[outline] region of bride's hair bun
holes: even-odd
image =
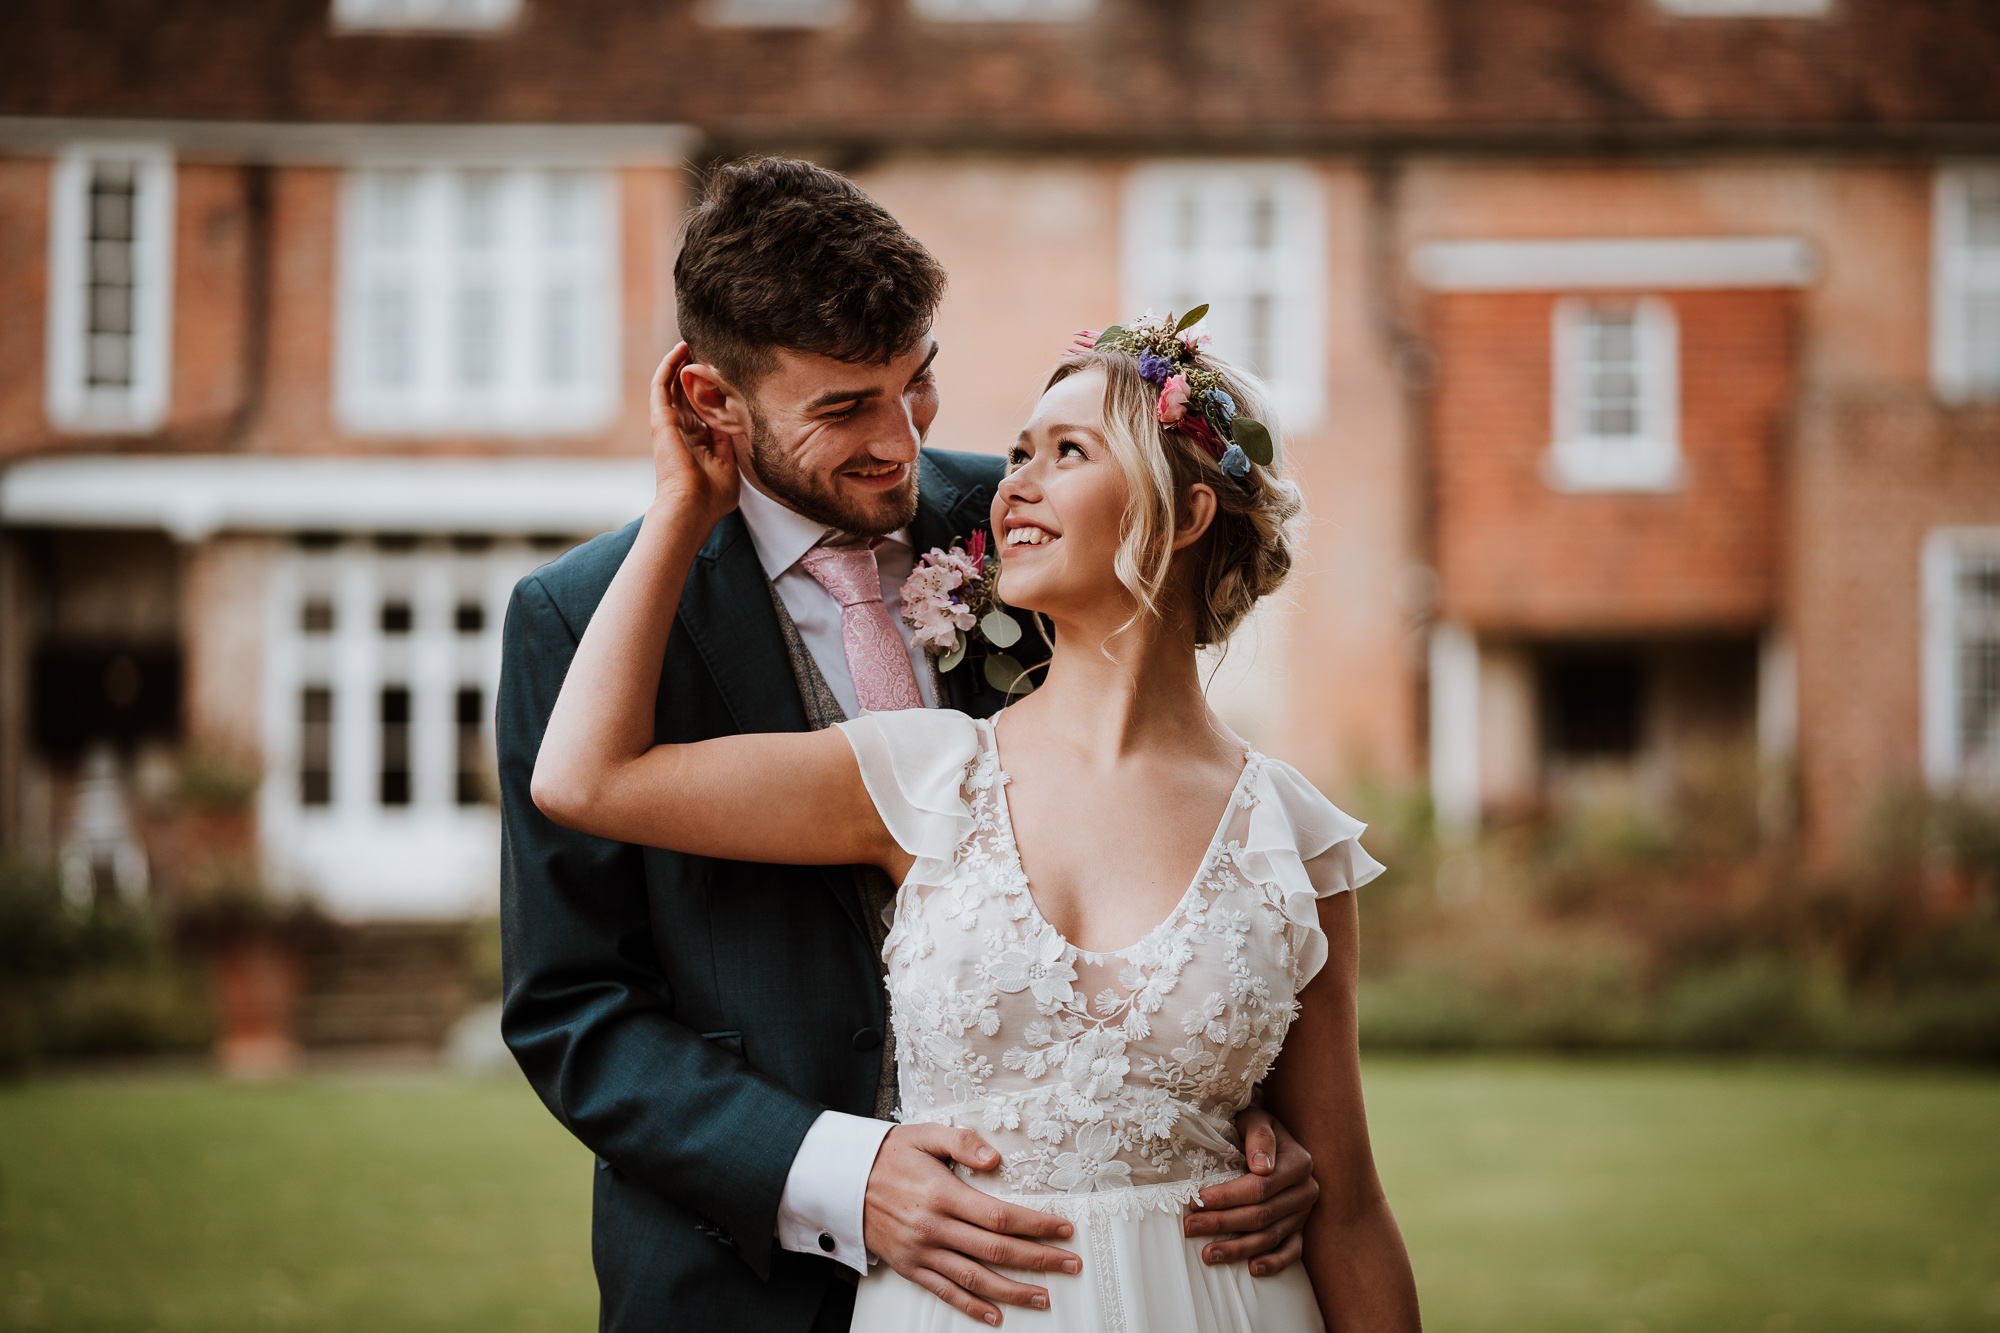
[[[1194,483],[1206,483],[1216,495],[1217,512],[1204,537],[1179,555],[1193,570],[1188,612],[1198,647],[1224,642],[1259,600],[1280,587],[1294,566],[1303,505],[1299,488],[1285,476],[1283,445],[1264,385],[1257,377],[1202,349],[1199,364],[1215,373],[1240,414],[1265,423],[1276,451],[1269,465],[1250,466],[1242,476],[1230,475],[1209,447],[1190,434],[1159,422],[1161,390],[1143,375],[1139,359],[1123,351],[1100,348],[1071,354],[1056,367],[1043,392],[1075,374],[1100,366],[1108,376],[1104,409],[1107,444],[1125,472],[1130,492],[1125,529],[1116,558],[1116,572],[1147,614],[1162,615],[1174,553],[1170,546],[1180,500]]]

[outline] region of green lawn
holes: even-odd
[[[1384,1175],[1411,1244],[1431,1330],[1629,1333],[2000,1328],[2000,1078],[1896,1069],[1376,1059],[1367,1065],[1372,1122]],[[596,1309],[588,1259],[589,1160],[517,1082],[328,1079],[246,1088],[190,1078],[47,1081],[0,1091],[0,1327],[81,1330],[589,1330]]]

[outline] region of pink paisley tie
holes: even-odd
[[[924,706],[906,645],[883,603],[881,581],[874,550],[876,541],[861,545],[821,545],[800,557],[805,570],[834,597],[841,607],[843,644],[858,703],[866,711],[894,711]]]

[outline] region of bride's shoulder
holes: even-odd
[[[1281,760],[1260,756],[1251,829],[1253,841],[1293,846],[1303,859],[1311,859],[1336,844],[1359,838],[1367,825],[1336,806],[1293,766]]]
[[[838,724],[849,732],[866,731],[878,734],[893,745],[913,745],[928,749],[943,746],[954,749],[977,745],[981,724],[969,715],[957,710],[936,708],[913,708],[901,710],[862,713],[860,717]]]

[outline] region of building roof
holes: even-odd
[[[1691,17],[1654,0],[1099,0],[1089,16],[1069,22],[963,23],[923,18],[908,0],[847,0],[847,17],[828,28],[724,27],[702,19],[717,0],[528,0],[508,30],[480,36],[335,32],[328,0],[12,0],[0,14],[0,115],[310,122],[682,123],[699,127],[720,150],[811,144],[859,151],[928,146],[1166,151],[1431,143],[1864,143],[1990,146],[2000,142],[2000,9],[1989,0],[1831,0],[1822,18]]]

